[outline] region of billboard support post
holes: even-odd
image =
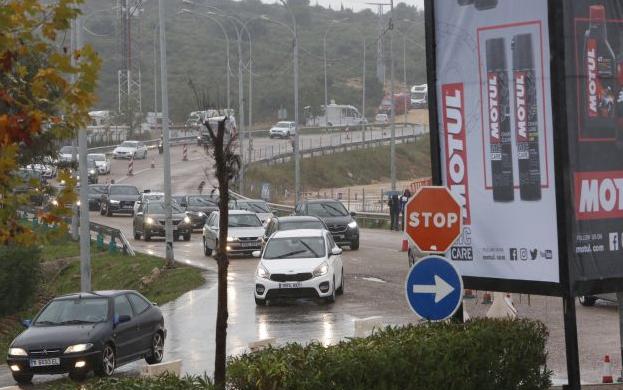
[[[563,298],[563,315],[564,321],[565,343],[566,359],[567,367],[568,385],[564,386],[563,389],[568,390],[580,390],[580,377],[579,358],[578,341],[576,319],[575,298],[569,294],[566,294]]]

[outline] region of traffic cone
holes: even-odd
[[[605,355],[603,362],[602,371],[602,383],[613,383],[612,368],[612,366],[609,355]]]
[[[484,292],[482,302],[480,303],[485,304],[491,304],[492,302],[492,297],[490,293],[488,292]]]
[[[465,289],[464,292],[463,298],[466,299],[472,299],[476,298],[476,297],[472,289]]]

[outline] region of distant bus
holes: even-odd
[[[412,86],[411,91],[411,107],[416,108],[427,108],[427,84],[423,84],[417,85]]]
[[[356,107],[349,105],[336,104],[333,100],[327,107],[326,112],[324,105],[321,108],[321,112],[316,116],[312,115],[310,106],[305,108],[306,125],[311,127],[315,126],[319,127],[330,126],[354,126],[362,124],[366,121]]]

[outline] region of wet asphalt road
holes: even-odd
[[[229,277],[229,309],[228,354],[237,354],[246,351],[249,342],[274,336],[279,344],[290,341],[308,342],[314,339],[328,345],[354,334],[353,319],[379,315],[386,324],[400,324],[418,321],[409,310],[404,299],[404,280],[407,270],[406,255],[400,251],[401,233],[363,229],[360,251],[345,250],[344,255],[346,292],[333,305],[302,300],[256,308],[252,295],[253,277],[257,260],[250,258],[235,258],[231,261]],[[165,347],[165,359],[183,359],[183,372],[198,374],[213,371],[214,331],[216,308],[215,261],[202,255],[200,234],[194,234],[190,242],[175,242],[174,248],[177,261],[205,269],[206,284],[202,288],[189,292],[175,301],[162,306],[169,332]],[[588,308],[578,305],[578,329],[580,344],[582,379],[587,383],[595,383],[601,379],[601,359],[608,353],[616,367],[621,367],[617,309],[615,305],[599,302],[596,307]],[[554,371],[555,382],[562,383],[566,375],[561,299],[538,296],[514,295],[514,301],[520,316],[542,320],[548,327],[551,335],[548,344],[548,367]],[[174,193],[192,192],[203,178],[203,168],[210,170],[210,162],[199,148],[190,147],[188,162],[181,162],[181,147],[172,148],[172,172]],[[157,154],[150,151],[150,159],[135,162],[134,177],[124,176],[128,161],[113,161],[113,175],[100,177],[101,181],[112,178],[119,182],[137,185],[141,190],[149,188],[155,191],[162,189],[162,171],[157,160],[155,169],[148,167],[152,157]],[[164,244],[161,239],[148,242],[131,240],[131,218],[123,216],[103,217],[96,213],[91,213],[92,220],[122,229],[136,250],[157,255],[164,255]],[[481,291],[477,299],[465,300],[466,309],[471,316],[484,316],[490,306],[481,304]],[[0,370],[0,386],[14,384],[5,365]],[[144,362],[139,362],[120,368],[120,372],[136,371]],[[36,382],[49,381],[56,377],[37,377]]]

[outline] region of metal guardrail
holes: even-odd
[[[110,152],[115,149],[119,145],[108,145],[110,146],[105,146],[90,148],[88,150],[89,153],[105,153]],[[191,136],[176,137],[170,139],[170,144],[178,144],[183,143],[186,141],[192,141],[196,140],[196,134]],[[147,140],[143,141],[148,147],[148,149],[153,149],[157,148],[158,143],[161,139],[153,139],[151,140]]]
[[[99,234],[106,235],[110,236],[110,242],[115,243],[116,238],[121,242],[122,246],[123,253],[131,256],[135,256],[135,253],[131,245],[123,233],[120,229],[114,228],[101,224],[93,222],[90,222],[90,231]]]

